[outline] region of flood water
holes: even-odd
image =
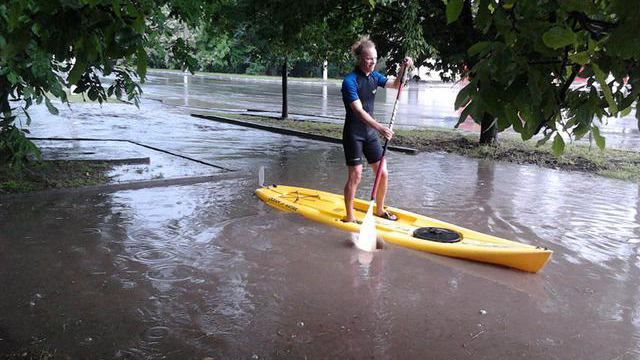
[[[183,110],[144,100],[141,111],[129,106],[77,104],[50,118],[45,109],[33,108],[33,136],[123,138],[137,140],[251,174],[193,185],[158,187],[138,190],[39,194],[0,198],[0,356],[27,349],[55,354],[56,358],[153,359],[273,359],[277,358],[352,359],[636,359],[640,357],[640,185],[578,173],[466,158],[442,153],[388,154],[391,180],[388,204],[497,236],[553,249],[554,257],[538,275],[430,254],[391,245],[371,255],[349,246],[347,233],[266,206],[255,197],[258,166],[265,166],[268,183],[282,183],[340,193],[346,177],[341,146],[295,138],[189,117]],[[358,194],[366,199],[373,177],[368,169]]]
[[[276,81],[263,81],[259,82],[240,79],[224,79],[164,73],[151,73],[144,87],[147,96],[190,109],[213,108],[239,111],[248,109],[259,110],[269,115],[281,116],[282,96],[281,82]],[[426,126],[453,129],[458,120],[460,113],[454,109],[455,97],[465,83],[411,83],[401,94],[395,127],[413,128]],[[344,106],[342,102],[339,82],[330,82],[326,84],[290,81],[288,90],[289,110],[291,114],[311,115],[320,120],[342,123],[344,116]],[[596,119],[593,124],[600,128],[608,148],[632,149],[640,152],[640,133],[633,109],[631,113],[621,118],[606,118],[601,121]],[[379,89],[376,97],[375,114],[377,119],[382,122],[387,122],[391,115],[397,94],[396,90]],[[480,127],[469,120],[460,125],[460,130],[478,132]],[[590,140],[586,138],[579,141],[586,144]]]

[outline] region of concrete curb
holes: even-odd
[[[342,140],[337,138],[321,135],[314,134],[278,127],[267,125],[263,125],[251,122],[227,118],[215,115],[196,113],[191,113],[191,116],[204,119],[212,120],[225,123],[258,129],[281,134],[296,136],[302,138],[327,142],[341,144]],[[400,152],[408,154],[414,154],[418,153],[418,149],[389,145],[388,150]]]
[[[81,138],[83,137],[75,138],[53,137],[28,137],[29,140],[36,140],[59,141],[93,141],[102,142],[106,141],[117,142],[124,142],[129,143],[146,148],[191,161],[195,162],[212,167],[225,171],[233,172],[237,170],[227,168],[204,161],[159,148],[141,143],[136,141],[123,139],[106,138],[102,139],[96,138]]]

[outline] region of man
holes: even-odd
[[[377,52],[374,43],[366,36],[353,44],[352,51],[357,60],[356,69],[345,76],[342,85],[342,96],[346,111],[346,116],[343,131],[343,145],[348,171],[348,178],[344,188],[344,197],[346,213],[345,222],[352,222],[356,221],[353,204],[357,188],[361,180],[364,158],[370,164],[375,174],[381,164],[382,148],[378,137],[378,133],[386,139],[391,139],[394,134],[392,130],[377,122],[373,117],[375,96],[377,87],[396,88],[400,86],[402,79],[393,78],[389,79],[374,70],[377,60]],[[379,185],[376,195],[376,215],[394,221],[398,218],[384,209],[384,201],[386,196],[388,175],[386,166],[383,161]],[[400,73],[402,73],[402,68],[413,64],[411,58],[406,57],[401,66]]]

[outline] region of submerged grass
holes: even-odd
[[[465,133],[451,129],[423,128],[425,129],[395,129],[395,135],[392,141],[393,145],[411,147],[421,151],[441,151],[476,158],[485,158],[522,164],[533,164],[548,168],[586,172],[617,179],[632,181],[640,181],[640,153],[633,151],[613,149],[606,149],[602,151],[594,146],[574,143],[567,146],[564,153],[560,156],[554,156],[550,143],[539,146],[532,142],[526,142],[512,135],[500,134],[498,143],[494,145],[479,145],[478,140],[478,135],[473,133]],[[342,130],[342,125],[338,124],[304,120],[284,120],[268,117],[239,114],[220,113],[219,116],[278,127],[296,130],[319,135],[341,138]]]
[[[108,172],[112,169],[112,165],[106,162],[83,161],[51,160],[53,161],[32,162],[28,164],[23,171],[19,172],[10,170],[6,167],[0,167],[0,194],[5,193],[21,193],[42,190],[57,188],[70,188],[84,186],[105,184],[109,182]]]

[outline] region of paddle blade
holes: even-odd
[[[375,202],[371,201],[367,212],[360,228],[360,232],[358,238],[354,243],[356,247],[364,251],[374,251],[376,248],[377,235],[376,231],[374,215],[373,214],[374,203]]]

